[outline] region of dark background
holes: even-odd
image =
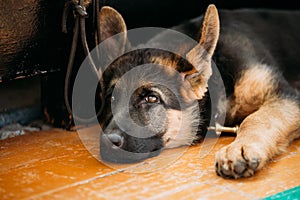
[[[47,116],[47,120],[58,126],[67,127],[70,120],[63,103],[63,91],[65,72],[67,65],[72,37],[73,24],[72,13],[69,14],[68,26],[68,33],[66,34],[61,32],[61,19],[65,0],[2,0],[0,6],[0,100],[0,128],[6,121],[11,122],[15,122],[15,115],[11,114],[11,110],[22,108],[34,107],[36,113],[38,109],[43,116]],[[250,8],[285,9],[289,10],[300,9],[300,4],[295,0],[276,1],[266,0],[216,0],[214,1],[202,0],[106,0],[108,1],[99,0],[101,5],[108,5],[113,7],[122,14],[129,29],[148,26],[161,27],[169,27],[177,24],[185,20],[201,15],[209,4],[215,4],[218,9],[227,8],[227,9]],[[79,66],[84,56],[80,44],[76,56],[75,65]],[[92,38],[91,16],[87,20],[87,38]],[[36,105],[28,105],[24,104],[26,99],[40,99],[40,103]],[[10,94],[17,94],[9,98],[20,98],[19,105],[17,101],[11,101],[6,94],[11,89]],[[91,14],[91,8],[88,8],[88,13]],[[20,119],[25,117],[21,112]],[[20,93],[29,95],[18,96]],[[35,88],[35,90],[30,91],[30,88]],[[25,116],[31,116],[27,112]],[[32,118],[39,116],[35,114]]]
[[[61,32],[61,17],[65,0],[50,1],[52,0],[2,0],[0,7],[0,81],[4,81],[24,77],[61,70],[65,68],[69,51],[70,38],[71,34],[65,34]],[[117,9],[123,16],[129,29],[133,28],[146,26],[167,27],[177,24],[186,19],[201,15],[209,4],[214,3],[219,9],[222,8],[234,9],[239,8],[259,8],[282,9],[300,9],[300,4],[295,0],[276,1],[266,0],[220,0],[218,1],[196,0],[113,0],[101,1],[101,5],[109,5]],[[72,25],[70,21],[69,28],[69,32],[72,32]]]

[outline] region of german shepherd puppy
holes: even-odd
[[[179,46],[186,55],[185,59],[169,52],[149,48],[128,52],[114,60],[103,74],[105,101],[106,105],[102,116],[99,120],[104,131],[101,135],[100,150],[102,159],[114,162],[133,162],[157,155],[163,148],[173,148],[197,142],[204,136],[209,125],[211,103],[208,88],[208,82],[213,72],[212,67],[212,59],[216,64],[225,84],[226,94],[226,125],[240,125],[240,129],[234,142],[218,151],[215,157],[216,169],[217,174],[226,178],[238,178],[251,176],[277,154],[284,152],[289,143],[300,136],[300,78],[299,74],[300,64],[300,12],[293,11],[247,10],[222,10],[218,11],[214,5],[210,5],[204,15],[173,28],[200,42],[193,47]],[[116,34],[127,31],[122,16],[111,7],[102,7],[100,14],[101,39],[104,40]],[[134,90],[127,105],[122,105],[118,103],[130,89],[135,87],[135,79],[125,80],[118,84],[122,76],[137,66],[150,63],[158,66],[144,69],[136,79],[144,80],[143,85]],[[173,90],[158,82],[157,75],[164,76],[173,86]],[[144,128],[138,130],[127,125],[128,118]],[[126,40],[125,33],[123,45],[115,50],[121,53],[130,45]],[[160,42],[159,36],[148,41],[153,43]],[[168,66],[177,71],[179,76],[167,67],[162,66]],[[119,149],[131,154],[118,153]],[[112,103],[116,109],[112,115]],[[196,134],[191,130],[198,129]],[[135,136],[129,133],[135,131]],[[117,98],[114,93],[120,94]],[[181,100],[185,105],[179,104]]]

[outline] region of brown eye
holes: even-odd
[[[146,97],[145,100],[147,103],[155,103],[159,102],[159,100],[157,96],[153,95],[150,95]]]

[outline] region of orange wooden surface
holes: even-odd
[[[48,131],[29,133],[25,135],[0,141],[0,199],[234,199],[255,199],[265,197],[296,186],[300,185],[300,140],[293,142],[286,153],[277,157],[265,168],[250,178],[234,180],[219,178],[214,171],[214,153],[221,147],[233,141],[233,137],[223,137],[219,139],[213,149],[205,156],[200,156],[201,145],[191,147],[181,156],[176,160],[166,165],[159,166],[159,162],[169,162],[168,159],[173,155],[172,151],[167,151],[157,158],[150,159],[141,164],[134,166],[119,166],[115,169],[102,164],[89,153],[81,142],[76,132],[69,132],[58,129]],[[141,170],[150,171],[157,165],[160,169],[151,172],[135,173]],[[217,139],[211,139],[207,141],[213,143]],[[173,152],[181,151],[177,149]]]

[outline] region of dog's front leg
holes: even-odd
[[[240,127],[240,130],[234,142],[220,150],[216,155],[216,170],[219,175],[228,178],[234,178],[247,177],[253,175],[255,171],[260,169],[272,158],[277,154],[283,152],[292,140],[300,136],[300,112],[299,103],[291,100],[278,100],[278,99],[263,105],[256,111],[245,118]]]

